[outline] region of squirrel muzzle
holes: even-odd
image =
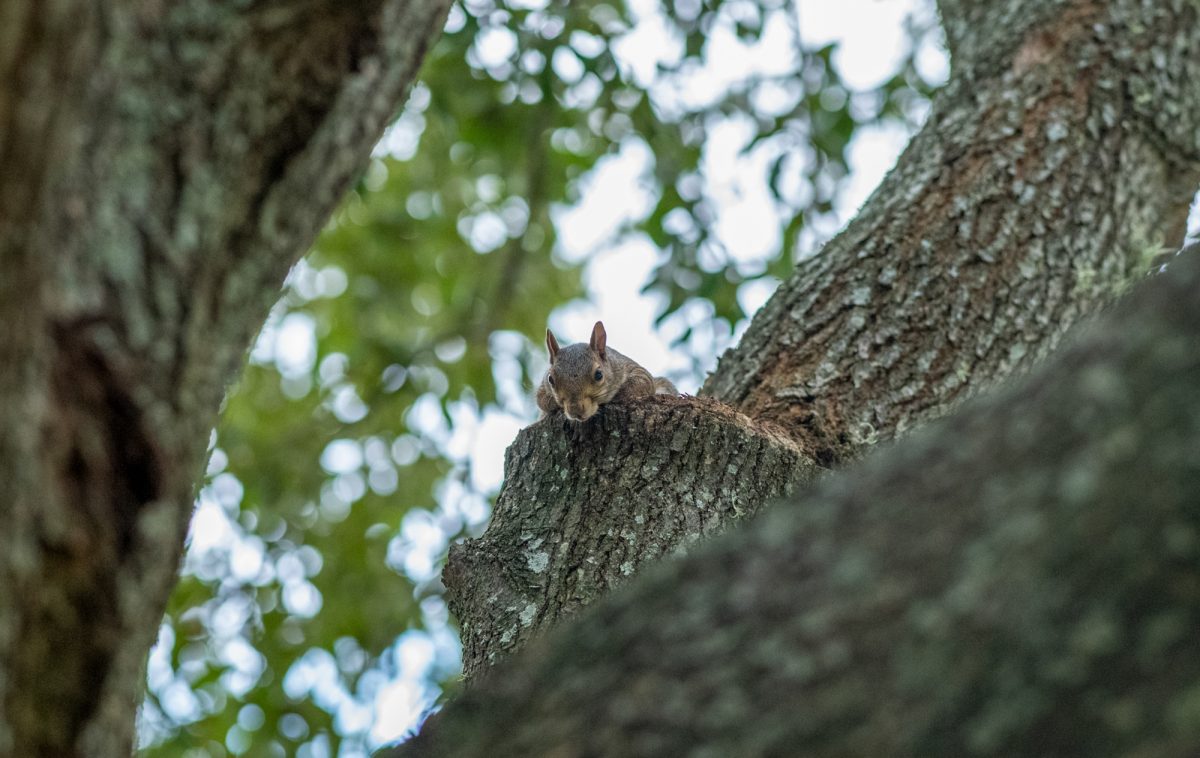
[[[569,420],[577,422],[583,422],[595,415],[599,408],[599,404],[594,399],[585,397],[565,403],[563,407],[564,413]]]

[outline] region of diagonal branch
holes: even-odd
[[[1157,4],[1085,1],[984,3],[947,0],[941,10],[954,53],[952,79],[935,100],[929,120],[849,227],[817,255],[804,261],[754,320],[739,345],[724,356],[703,391],[751,415],[782,423],[824,464],[855,457],[875,439],[887,439],[940,414],[981,388],[1028,368],[1052,350],[1066,329],[1146,272],[1153,252],[1182,242],[1181,220],[1200,179],[1200,138],[1189,115],[1200,117],[1200,90],[1186,83],[1200,75],[1200,11],[1194,3]]]

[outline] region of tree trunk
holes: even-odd
[[[1200,652],[1193,639],[1200,620],[1200,351],[1200,244],[1193,248],[1029,378],[967,404],[960,411],[676,561],[665,561],[478,681],[396,756],[792,756],[1193,756],[1200,741]]]
[[[1067,329],[1141,276],[1164,244],[1177,245],[1200,171],[1200,30],[1200,10],[1194,2],[1154,3],[1021,0],[987,3],[946,0],[940,4],[953,57],[953,76],[935,101],[928,122],[851,225],[817,256],[805,260],[753,321],[739,346],[726,355],[702,391],[748,415],[758,427],[782,430],[809,461],[826,467],[858,457],[866,447],[944,413],[972,393],[1025,370],[1052,350]],[[452,549],[446,575],[448,595],[464,632],[464,672],[471,675],[518,648],[528,636],[520,630],[543,628],[627,577],[586,556],[619,553],[632,565],[691,544],[700,532],[637,525],[630,491],[611,482],[634,480],[640,461],[618,468],[601,464],[610,451],[586,439],[567,442],[546,431],[519,466],[509,466],[493,520],[505,529]],[[757,509],[764,501],[810,475],[805,467],[764,483],[765,471],[735,478],[712,466],[686,474],[699,490],[741,507],[721,510],[704,534]],[[526,582],[525,534],[536,534],[542,552],[575,558],[553,564],[535,583]],[[562,532],[545,529],[565,512],[604,513]],[[696,406],[676,424],[702,428],[709,406]],[[652,435],[633,413],[624,436]],[[571,449],[574,463],[565,471],[551,446]],[[645,507],[656,507],[664,487],[644,488]],[[563,596],[551,587],[587,586],[586,597]],[[700,524],[703,519],[672,516],[666,523]],[[731,447],[717,457],[736,458]]]
[[[375,0],[278,4],[138,3],[9,0],[0,7],[0,253],[5,272],[0,283],[0,404],[6,415],[0,437],[0,687],[0,756],[128,755],[143,681],[143,664],[172,588],[205,450],[221,397],[276,297],[287,270],[310,244],[393,115],[449,5],[448,0]]]

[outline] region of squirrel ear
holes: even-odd
[[[599,355],[602,360],[606,358],[606,333],[602,322],[597,321],[592,332],[590,342],[590,347]]]
[[[546,345],[552,362],[559,350],[559,345],[555,337],[551,331],[547,328],[546,333]]]

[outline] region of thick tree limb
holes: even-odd
[[[947,0],[940,5],[954,55],[951,80],[935,99],[930,119],[850,226],[815,257],[805,260],[756,317],[740,344],[723,357],[703,393],[786,426],[824,462],[846,460],[876,439],[885,439],[946,411],[970,393],[1028,367],[1052,350],[1066,329],[1146,271],[1154,251],[1180,245],[1188,206],[1200,179],[1200,90],[1190,83],[1200,76],[1200,8],[1194,2],[1142,3],[1132,0],[980,3]]]
[[[1193,248],[1027,379],[972,402],[953,415],[679,559],[662,563],[484,677],[396,756],[899,755],[1193,755],[1200,738],[1196,706],[1200,657],[1191,634],[1200,622],[1200,341],[1200,245]]]
[[[144,662],[174,580],[204,449],[223,392],[275,299],[285,273],[309,245],[394,114],[448,8],[449,0],[269,3],[110,3],[10,0],[0,8],[0,247],[5,268],[0,287],[0,314],[12,329],[0,330],[0,396],[7,414],[0,436],[0,545],[0,755],[128,755]]]
[[[697,399],[661,397],[636,407],[606,406],[595,422],[577,427],[557,414],[523,430],[506,454],[506,478],[512,483],[504,490],[486,534],[468,545],[455,545],[443,579],[455,588],[450,604],[462,626],[465,675],[471,677],[533,636],[586,606],[636,572],[643,563],[684,548],[755,512],[759,505],[786,493],[811,475],[813,466],[781,431],[759,424],[717,403]]]

